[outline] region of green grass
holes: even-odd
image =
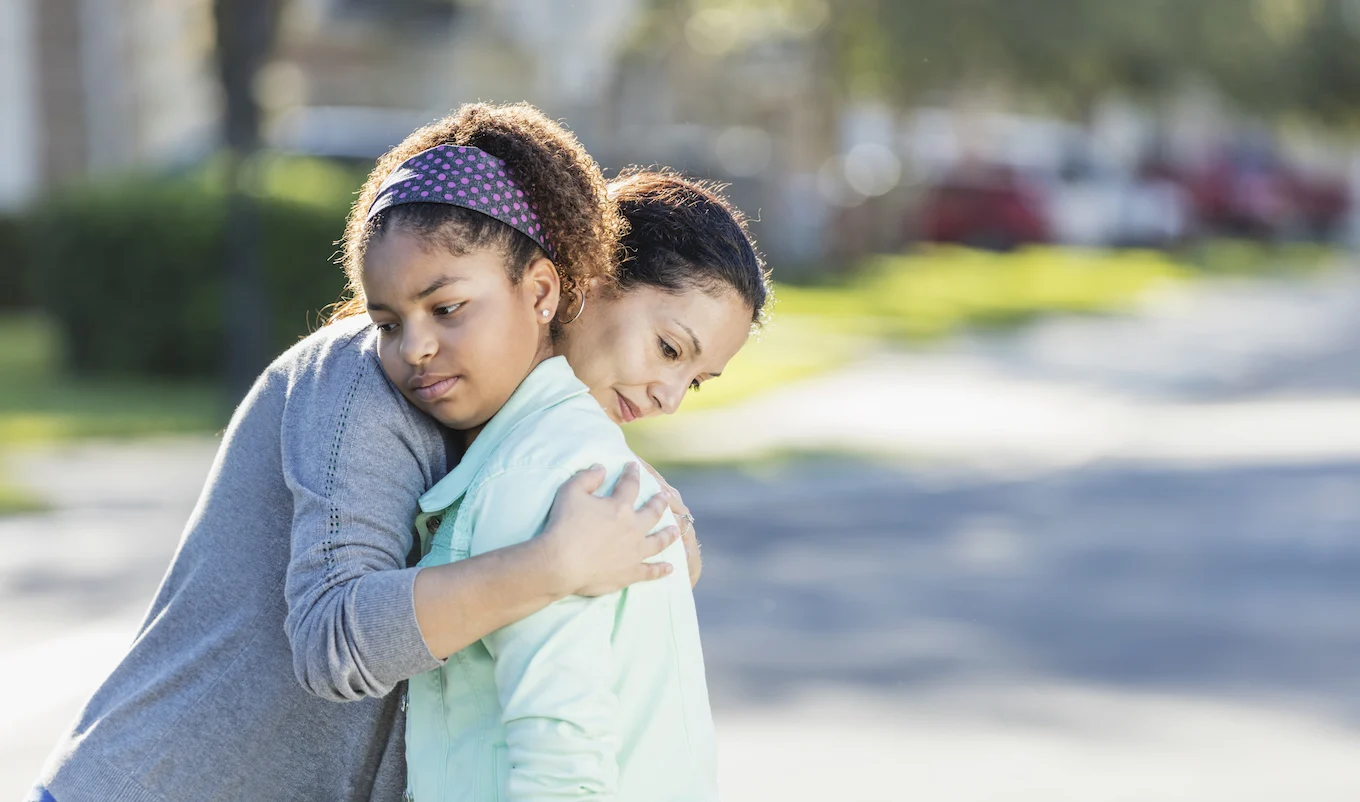
[[[1188,279],[1194,271],[1162,253],[1147,251],[1092,251],[1052,248],[1032,248],[1008,254],[1000,254],[940,246],[902,255],[874,257],[849,275],[818,286],[777,285],[772,320],[759,331],[719,377],[685,399],[684,410],[721,407],[791,381],[819,374],[846,362],[876,342],[925,340],[943,337],[968,327],[1010,325],[1052,312],[1101,313],[1127,307],[1150,289]]]
[[[226,419],[219,393],[210,385],[127,379],[94,379],[69,376],[60,370],[60,339],[51,322],[41,315],[23,315],[0,318],[0,448],[88,437],[129,437],[168,433],[214,431]]]
[[[208,432],[220,427],[224,417],[219,394],[210,386],[131,380],[100,380],[71,377],[60,371],[60,338],[50,320],[38,314],[0,316],[0,454],[15,447],[88,437],[125,437],[180,432]],[[13,472],[0,461],[0,516],[47,509],[46,502],[13,480]]]
[[[1148,251],[1104,251],[1038,247],[1002,254],[951,247],[933,247],[907,254],[875,257],[866,261],[860,270],[836,284],[815,287],[785,286],[778,288],[775,314],[819,316],[841,332],[909,341],[937,339],[968,327],[1014,325],[1050,312],[1103,313],[1127,307],[1151,289],[1187,279],[1194,271],[1163,253]]]
[[[1200,272],[1212,275],[1258,275],[1306,273],[1326,268],[1336,263],[1339,255],[1333,246],[1314,243],[1295,243],[1265,244],[1239,239],[1218,238],[1201,241],[1185,249],[1182,258]]]

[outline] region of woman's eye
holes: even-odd
[[[679,352],[666,341],[663,338],[658,340],[664,357],[670,360],[674,360],[679,358]]]
[[[395,329],[396,325],[395,323],[377,323],[375,325],[378,330],[383,333],[389,333]]]
[[[446,316],[452,313],[461,307],[461,303],[435,307],[435,314],[439,316]]]

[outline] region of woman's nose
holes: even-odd
[[[653,385],[652,396],[657,405],[664,414],[673,414],[678,410],[684,397],[688,383],[673,383],[657,384]]]

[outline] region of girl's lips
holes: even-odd
[[[415,388],[416,395],[422,400],[426,402],[432,402],[437,400],[450,391],[460,378],[456,376],[437,381],[432,384]]]
[[[629,423],[641,416],[626,398],[616,391],[616,396],[618,394],[620,415],[623,423]]]

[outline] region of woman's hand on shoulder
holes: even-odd
[[[699,543],[695,530],[694,519],[679,492],[672,486],[648,463],[642,461],[642,464],[661,486],[662,494],[666,496],[669,506],[675,517],[681,521],[681,538],[684,543],[689,574],[692,587],[696,586],[702,570],[702,562]]]
[[[559,488],[546,529],[539,539],[550,548],[563,574],[563,587],[571,594],[587,596],[607,595],[637,582],[663,578],[673,571],[671,564],[664,562],[643,562],[665,550],[680,536],[680,527],[670,526],[650,535],[667,507],[669,499],[662,492],[635,510],[640,487],[639,467],[634,462],[625,468],[611,495],[599,497],[594,495],[606,478],[604,467],[597,466],[579,472]]]

